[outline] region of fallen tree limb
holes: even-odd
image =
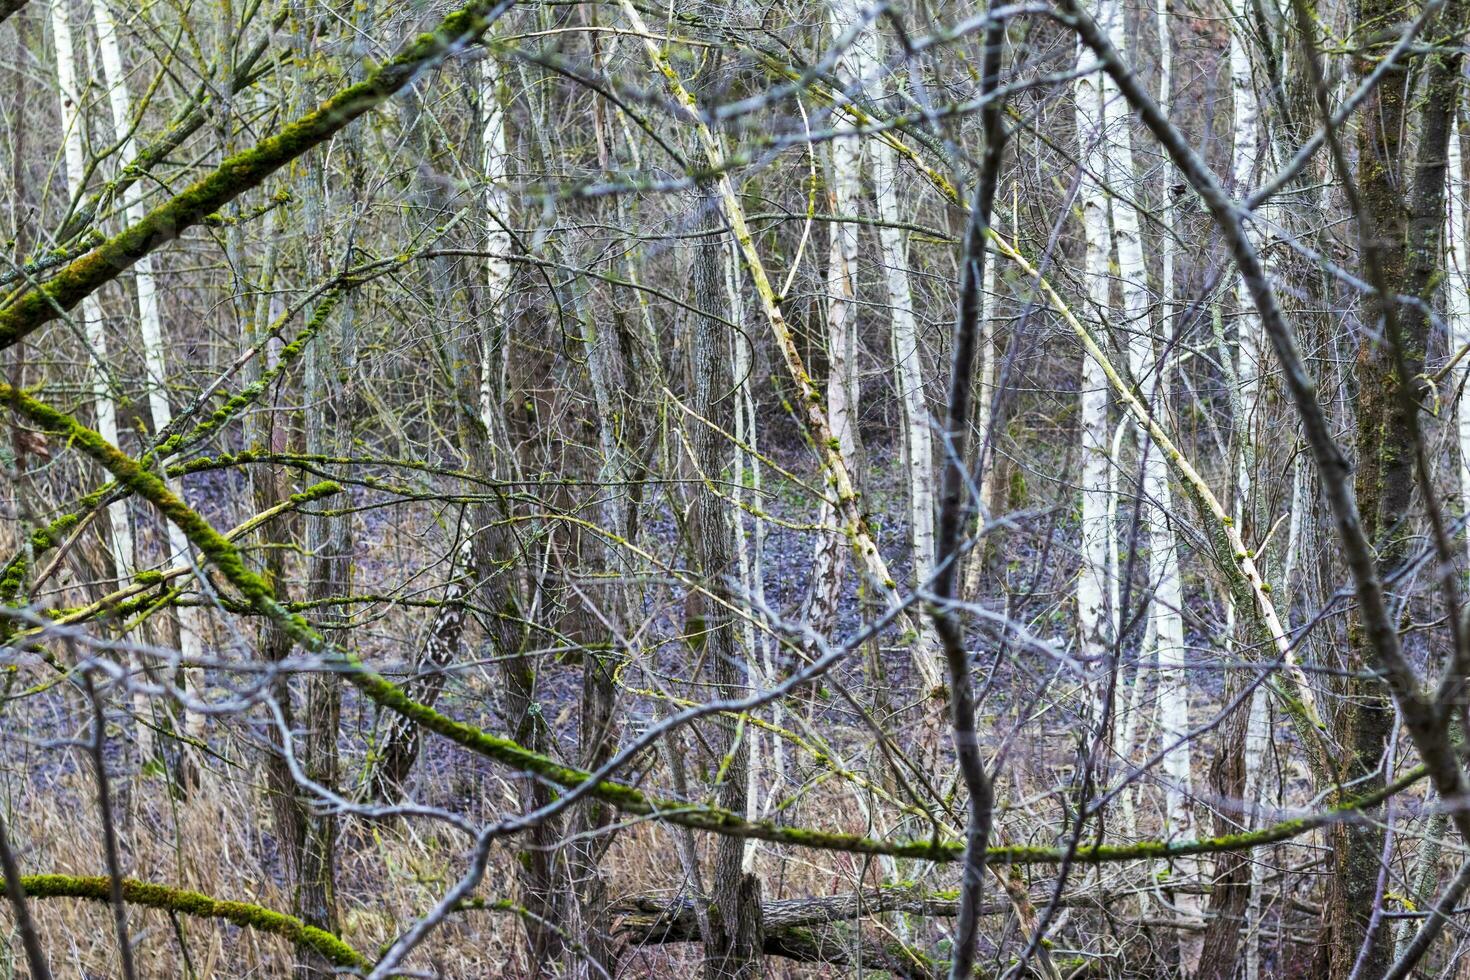
[[[824,926],[880,910],[861,905],[863,897],[882,898],[877,892],[859,895],[773,901],[762,904],[763,953],[800,962],[885,969],[901,977],[932,977],[941,973],[941,967],[919,952],[897,941],[885,941],[874,931],[848,935]],[[631,947],[702,941],[695,906],[689,899],[670,903],[640,897],[611,910],[620,917],[614,933]],[[932,908],[919,914],[955,914],[957,900],[930,902],[911,899],[906,903],[916,910]]]
[[[925,892],[914,887],[894,886],[848,894],[767,901],[762,905],[762,922],[767,930],[831,924],[891,912],[929,916],[953,916],[958,906],[957,892]],[[632,943],[686,941],[675,937],[689,935],[689,942],[698,940],[694,903],[689,899],[671,901],[647,896],[635,896],[616,905],[610,910],[620,919],[615,931]],[[1009,902],[986,908],[986,914],[1009,911]]]

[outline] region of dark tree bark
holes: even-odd
[[[1245,912],[1250,890],[1248,855],[1235,852],[1222,852],[1216,857],[1214,872],[1210,879],[1213,883],[1207,906],[1208,921],[1196,980],[1230,980],[1234,975],[1244,929]],[[1213,828],[1217,836],[1239,833],[1245,825],[1244,810],[1240,803],[1245,798],[1246,780],[1244,746],[1249,713],[1244,707],[1232,713],[1220,730],[1220,745],[1210,764],[1210,785],[1217,802]]]
[[[688,346],[689,404],[694,413],[710,424],[692,420],[687,429],[699,480],[718,481],[728,475],[732,462],[730,445],[716,429],[733,431],[731,353],[728,329],[722,321],[725,308],[721,254],[726,242],[722,234],[703,235],[694,247],[693,280],[694,305],[709,316],[691,316]],[[748,690],[745,662],[728,608],[721,602],[732,596],[727,581],[735,573],[733,529],[724,501],[712,486],[695,486],[690,504],[688,526],[701,583],[709,594],[694,593],[689,597],[687,628],[692,652],[713,682],[713,697],[739,697]],[[709,936],[705,936],[707,978],[745,978],[762,974],[759,881],[742,870],[744,842],[723,836],[714,845]],[[718,765],[723,777],[716,791],[719,806],[741,814],[747,807],[748,746],[737,735],[733,720],[720,715],[715,747],[723,756]],[[718,202],[708,196],[697,199],[702,228],[718,231]]]
[[[431,707],[436,704],[445,684],[445,670],[460,659],[466,600],[474,572],[472,543],[467,540],[456,543],[449,567],[449,578],[428,636],[413,666],[414,672],[403,685],[408,697]],[[363,790],[366,799],[379,802],[393,802],[403,797],[419,753],[422,731],[418,724],[395,712],[380,712],[380,723]]]
[[[762,928],[762,953],[799,962],[883,970],[896,977],[931,978],[942,975],[942,969],[921,954],[896,942],[884,941],[876,931],[838,930],[833,924],[888,909],[901,909],[924,915],[953,915],[957,907],[956,901],[864,893],[859,895],[766,902],[758,910]],[[631,947],[701,941],[698,918],[692,902],[669,903],[637,898],[619,907],[618,938]]]
[[[1375,294],[1365,306],[1365,329],[1356,362],[1357,460],[1356,490],[1368,539],[1376,544],[1379,573],[1387,580],[1408,557],[1412,539],[1406,519],[1414,503],[1416,450],[1422,447],[1417,416],[1425,392],[1402,387],[1422,374],[1430,335],[1429,304],[1441,265],[1447,143],[1460,92],[1460,54],[1447,49],[1427,60],[1417,151],[1411,169],[1403,165],[1409,77],[1407,64],[1393,68],[1364,105],[1358,139],[1357,174],[1361,247]],[[1345,977],[1361,964],[1359,976],[1382,976],[1392,961],[1392,931],[1381,924],[1368,936],[1376,906],[1384,837],[1381,825],[1366,822],[1342,824],[1334,834],[1334,871],[1324,915],[1323,973]],[[1356,622],[1349,628],[1353,644],[1337,738],[1346,749],[1339,778],[1359,791],[1381,787],[1387,770],[1385,755],[1396,718],[1385,684],[1360,673],[1373,663],[1372,648]],[[1354,61],[1361,75],[1374,69],[1373,53],[1381,53],[1397,33],[1391,26],[1401,8],[1392,0],[1358,0],[1355,18],[1369,48]],[[1456,37],[1462,30],[1462,3],[1447,5],[1440,23]],[[1402,292],[1421,300],[1423,304],[1398,304],[1389,291]]]

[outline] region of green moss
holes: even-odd
[[[335,650],[301,617],[280,605],[267,581],[247,568],[233,545],[168,489],[162,480],[73,418],[8,385],[0,384],[0,399],[48,430],[58,433],[110,471],[119,483],[155,505],[241,594],[255,611],[269,618],[307,651],[330,656],[347,681],[376,703],[473,752],[568,789],[581,788],[592,778],[589,772],[561,764],[514,741],[451,718],[409,697],[403,689],[377,674],[350,653]],[[732,811],[653,796],[625,784],[602,779],[586,793],[631,814],[649,816],[700,830],[816,849],[951,862],[963,857],[964,843],[931,839],[888,841],[851,834],[779,825],[769,820],[752,820]],[[1087,864],[1247,849],[1297,836],[1315,827],[1340,819],[1342,813],[1375,805],[1426,775],[1427,769],[1421,766],[1380,790],[1321,814],[1242,834],[1191,841],[1147,841],[1121,846],[1103,845],[1079,849],[1074,859]],[[1062,848],[1003,846],[988,849],[988,860],[995,864],[1055,863],[1065,859]]]
[[[341,300],[348,286],[344,286],[330,291],[322,296],[308,321],[297,336],[281,349],[276,364],[228,400],[188,434],[177,434],[162,442],[154,456],[165,458],[190,446],[197,445],[249,408],[303,354],[310,342],[321,330]]]
[[[132,879],[122,879],[123,900],[127,903],[205,918],[223,919],[236,925],[280,936],[299,946],[311,948],[337,966],[366,971],[371,965],[368,960],[333,934],[309,925],[294,917],[250,903],[218,899],[200,893]],[[112,880],[106,876],[83,877],[54,874],[22,875],[21,883],[27,895],[34,898],[77,898],[101,902],[110,902]]]
[[[1007,490],[1007,503],[1009,508],[1015,510],[1026,508],[1029,495],[1024,472],[1020,466],[1016,466],[1011,469],[1009,484]]]
[[[0,310],[0,349],[7,348],[46,322],[52,321],[162,244],[180,236],[182,232],[265,180],[269,175],[321,143],[387,99],[425,70],[434,67],[450,52],[479,37],[506,5],[492,0],[474,0],[442,20],[437,30],[423,35],[356,85],[348,87],[252,148],[222,161],[215,170],[57,273],[52,279],[31,289]]]

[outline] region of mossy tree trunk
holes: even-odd
[[[1389,580],[1409,556],[1413,539],[1407,519],[1415,498],[1415,448],[1420,437],[1417,415],[1424,392],[1401,390],[1406,379],[1418,379],[1423,371],[1431,325],[1427,312],[1441,267],[1447,140],[1459,97],[1459,48],[1446,48],[1426,59],[1418,103],[1420,115],[1413,163],[1405,167],[1405,124],[1410,113],[1408,66],[1393,66],[1365,103],[1358,139],[1357,183],[1363,212],[1359,215],[1362,247],[1376,294],[1364,307],[1366,325],[1356,361],[1357,471],[1355,487],[1367,537],[1376,545],[1380,574]],[[1392,959],[1392,931],[1381,924],[1368,936],[1377,902],[1384,835],[1381,823],[1347,823],[1335,830],[1333,875],[1324,914],[1323,975],[1382,976]],[[1346,752],[1339,777],[1358,791],[1382,786],[1391,760],[1384,759],[1395,722],[1394,707],[1382,682],[1361,674],[1372,662],[1365,634],[1354,623],[1344,710],[1339,714],[1338,737]],[[1392,42],[1380,35],[1401,13],[1393,0],[1359,0],[1355,13],[1364,48],[1354,62],[1361,76],[1373,70]],[[1463,32],[1464,3],[1447,5],[1439,24],[1448,37]],[[1393,290],[1422,300],[1422,304],[1398,304],[1380,291]]]

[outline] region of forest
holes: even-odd
[[[1470,116],[1466,103],[1470,0],[277,0],[0,0],[0,978],[295,978],[1188,978],[1192,980],[1470,978]]]

